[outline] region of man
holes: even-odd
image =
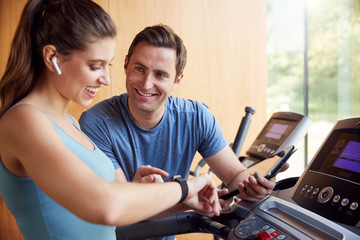
[[[161,177],[167,177],[155,168],[163,169],[171,176],[180,174],[185,178],[188,174],[194,155],[198,151],[216,175],[226,184],[227,188],[233,190],[238,188],[240,192],[238,197],[249,200],[260,200],[270,193],[274,186],[274,180],[270,181],[261,177],[257,181],[245,171],[245,167],[241,164],[225,140],[219,126],[214,117],[207,108],[198,102],[169,96],[182,80],[187,55],[186,49],[181,39],[167,25],[156,25],[146,28],[137,34],[130,47],[126,57],[124,66],[126,77],[126,85],[127,93],[104,100],[82,114],[80,121],[82,129],[113,162],[119,181],[162,181]]]

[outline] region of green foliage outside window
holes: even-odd
[[[354,117],[360,117],[360,0],[272,0],[268,0],[268,15],[267,19],[268,39],[267,43],[268,57],[268,116],[277,111],[290,111],[304,114],[306,107],[308,108],[308,115],[313,120],[308,132],[309,160],[313,156],[335,123],[339,120]],[[305,106],[305,92],[304,88],[305,70],[306,63],[308,67],[308,105]],[[304,57],[307,49],[308,61],[304,63]],[[308,40],[306,49],[305,39]],[[307,13],[307,22],[305,17]]]

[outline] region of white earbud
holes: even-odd
[[[58,74],[61,75],[62,73],[57,63],[57,57],[55,56],[51,58],[51,60]]]

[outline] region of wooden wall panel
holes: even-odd
[[[171,26],[183,40],[188,51],[188,58],[183,80],[174,92],[174,96],[188,98],[207,103],[218,121],[228,142],[233,141],[241,120],[245,113],[244,108],[249,105],[256,109],[242,152],[243,155],[266,122],[267,67],[266,62],[266,1],[259,0],[132,0],[96,0],[112,17],[117,25],[118,31],[116,54],[110,74],[112,82],[110,86],[101,88],[94,100],[93,104],[112,96],[125,92],[125,77],[123,67],[124,59],[131,41],[137,33],[147,26],[162,23]],[[7,1],[0,0],[0,76],[4,70],[12,37],[25,0]],[[85,109],[70,103],[69,112],[77,119]],[[181,235],[177,239],[210,239],[208,234],[196,234],[194,235]],[[197,155],[192,168],[201,157]],[[4,209],[0,208],[0,218]],[[0,230],[0,239],[5,239],[1,234]]]
[[[26,2],[26,0],[22,0],[10,1],[0,0],[0,58],[0,76],[2,76],[4,72],[6,63],[9,55],[10,48],[14,33],[21,15],[22,9]]]
[[[19,20],[21,13],[21,11],[26,2],[25,0],[21,0],[11,1],[0,0],[0,65],[0,76],[2,76],[5,70],[5,67],[8,57],[13,36]],[[1,196],[0,197],[0,240],[21,240],[23,239],[22,235],[18,229],[15,219],[7,208]]]

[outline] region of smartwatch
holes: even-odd
[[[174,181],[179,183],[181,187],[182,193],[181,199],[180,199],[179,203],[183,202],[186,198],[188,195],[188,185],[186,180],[181,177],[181,175],[176,175],[172,177],[167,181]]]

